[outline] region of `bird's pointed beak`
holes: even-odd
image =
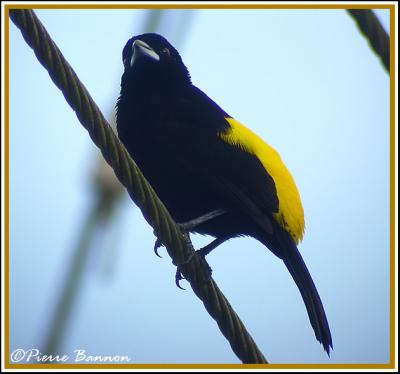
[[[130,63],[131,68],[137,60],[143,57],[149,58],[155,61],[159,61],[160,59],[159,55],[146,43],[142,41],[137,39],[132,44],[132,56],[130,62]]]

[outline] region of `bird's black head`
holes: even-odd
[[[181,88],[191,84],[189,73],[176,49],[161,35],[153,33],[147,33],[130,38],[123,49],[122,58],[125,70],[122,77],[121,86],[122,90],[138,90],[143,91],[170,92]]]

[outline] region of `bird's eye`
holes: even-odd
[[[162,51],[162,53],[168,56],[168,58],[171,54],[169,49],[168,48],[164,48]]]

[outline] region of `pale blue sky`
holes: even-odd
[[[320,293],[331,326],[334,348],[330,360],[315,339],[302,299],[285,266],[258,242],[249,238],[231,240],[214,251],[208,258],[215,279],[242,319],[266,357],[273,363],[386,363],[389,356],[389,77],[348,14],[340,10],[196,10],[192,11],[171,11],[161,28],[172,43],[176,43],[195,83],[230,114],[260,135],[279,152],[296,180],[305,209],[306,233],[300,249]],[[10,23],[10,348],[41,348],[50,318],[71,257],[71,251],[93,197],[89,178],[99,152],[14,25]],[[124,198],[107,238],[107,245],[91,254],[77,304],[60,354],[71,354],[74,349],[86,349],[90,355],[129,355],[134,363],[239,363],[227,342],[192,291],[180,291],[174,284],[175,268],[162,248],[163,260],[156,257],[152,250],[155,238],[140,212],[129,199]],[[115,105],[122,71],[121,52],[128,38],[143,31],[144,10],[37,10],[37,14],[103,112],[109,116]],[[389,24],[388,10],[377,13],[387,29]],[[207,243],[210,238],[194,237],[195,247]],[[185,32],[177,26],[186,21]]]

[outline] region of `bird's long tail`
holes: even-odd
[[[296,245],[288,235],[279,235],[279,240],[274,244],[275,249],[279,248],[279,251],[274,250],[272,251],[282,259],[298,287],[306,307],[310,321],[315,333],[316,338],[323,346],[328,355],[330,354],[330,349],[333,348],[332,339],[328,322],[320,297],[309,272]],[[271,243],[265,243],[269,248]]]

